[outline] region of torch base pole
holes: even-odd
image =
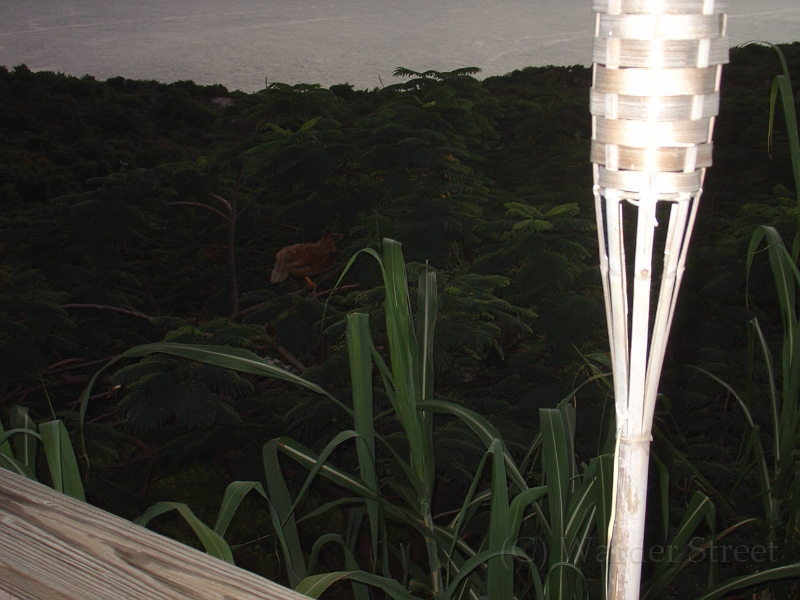
[[[620,438],[617,453],[618,468],[615,488],[613,529],[610,536],[609,563],[607,600],[639,600],[642,562],[644,555],[643,547],[649,462],[650,435],[638,439]]]

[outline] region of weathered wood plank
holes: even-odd
[[[307,597],[94,507],[81,502],[0,468],[0,590],[20,600],[49,600],[73,598],[83,600],[179,599],[284,600],[301,600]]]

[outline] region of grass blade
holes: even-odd
[[[0,454],[3,454],[9,457],[13,457],[13,452],[10,444],[8,440],[4,440],[0,445]],[[3,436],[5,434],[5,430],[3,427],[2,422],[0,422],[0,436]]]
[[[199,519],[185,503],[167,502],[158,502],[152,506],[142,515],[133,521],[138,524],[144,526],[152,519],[171,510],[177,510],[184,518],[191,527],[203,545],[208,554],[235,565],[230,548],[223,538]]]
[[[287,514],[293,513],[308,490],[316,477],[325,465],[329,457],[338,446],[351,439],[360,440],[358,435],[355,431],[347,430],[339,433],[327,444],[316,460],[294,502],[288,510]],[[377,496],[376,491],[372,490],[373,496]]]
[[[345,567],[352,573],[358,572],[359,568],[353,551],[339,534],[330,533],[320,536],[314,544],[309,561],[309,573],[313,570],[319,553],[326,544],[333,543],[338,544],[342,549],[345,559]],[[370,600],[369,591],[364,584],[353,581],[352,582],[354,600]]]
[[[548,492],[548,503],[550,518],[551,533],[549,555],[550,570],[548,575],[547,594],[548,600],[559,600],[570,596],[571,580],[570,574],[564,565],[568,560],[568,548],[566,542],[566,530],[565,513],[568,502],[568,490],[571,470],[570,463],[572,459],[569,453],[567,439],[561,411],[557,409],[540,409],[540,419],[542,431],[542,469],[545,475]]]
[[[372,586],[382,590],[394,600],[419,600],[412,595],[395,580],[382,577],[361,571],[339,571],[306,577],[294,590],[312,598],[317,598],[334,583],[343,579],[347,579]]]
[[[0,452],[0,468],[4,468],[15,473],[16,473],[33,481],[38,481],[35,475],[27,465],[22,464],[12,457]]]
[[[54,488],[58,491],[84,502],[86,499],[82,481],[75,454],[67,429],[61,420],[55,420],[40,424],[39,429]]]
[[[441,600],[450,600],[464,578],[483,563],[497,557],[503,557],[512,556],[526,560],[530,560],[528,556],[516,546],[510,547],[506,544],[506,548],[495,550],[489,550],[483,551],[469,558],[462,566],[460,571],[442,595]],[[493,595],[491,600],[496,600]],[[498,598],[497,600],[506,600]]]
[[[511,542],[511,523],[509,511],[508,492],[503,448],[500,439],[494,439],[490,451],[493,456],[493,462],[491,488],[490,521],[488,539],[488,551],[501,551],[507,549]],[[500,600],[511,600],[513,593],[513,561],[510,565],[503,557],[499,556],[490,560],[488,564],[488,577],[487,586],[490,598]]]
[[[422,391],[419,379],[419,350],[411,313],[405,267],[400,243],[389,239],[383,239],[382,260],[384,272],[386,327],[390,353],[390,362],[393,379],[397,392],[395,407],[408,440],[411,467],[423,484],[425,493],[422,504],[429,503],[433,492],[434,476],[431,432],[417,406]]]
[[[795,579],[800,577],[800,563],[797,563],[789,565],[783,566],[736,578],[728,581],[707,592],[695,600],[719,600],[729,592],[753,587],[765,583],[787,579]]]
[[[695,492],[687,508],[671,542],[666,545],[665,555],[661,557],[649,582],[645,587],[644,599],[656,598],[661,591],[674,579],[675,574],[686,565],[677,559],[685,554],[690,540],[703,520],[707,520],[714,531],[714,523],[715,507],[709,498],[701,492]],[[668,571],[675,573],[667,577],[661,577]]]
[[[92,389],[99,376],[112,365],[126,358],[135,358],[157,353],[163,353],[215,366],[261,376],[269,377],[291,383],[325,396],[334,402],[351,417],[352,410],[319,386],[267,362],[248,350],[226,346],[202,346],[164,342],[160,342],[137,346],[113,358],[93,375],[80,397],[80,420],[82,453],[88,465],[88,456],[85,443],[84,426],[88,404]]]
[[[590,462],[590,467],[594,471],[596,484],[595,491],[595,504],[597,509],[595,514],[598,543],[601,547],[608,547],[608,530],[611,520],[611,507],[613,499],[613,479],[614,457],[610,454],[605,454],[594,458]]]
[[[558,409],[540,409],[540,421],[542,425],[543,439],[543,456],[542,460],[548,491],[551,527],[554,541],[558,539],[564,540],[566,532],[565,518],[571,459],[568,453],[566,434],[563,423],[561,413]],[[551,549],[554,561],[561,561],[566,559],[566,555],[556,543],[556,549]]]
[[[438,399],[419,403],[419,409],[441,414],[447,414],[459,417],[480,439],[489,450],[495,439],[503,440],[500,432],[483,417],[472,411],[456,404]],[[520,491],[528,487],[513,458],[508,450],[504,446],[504,454],[508,475]]]
[[[545,485],[533,488],[529,488],[521,492],[514,497],[511,502],[509,511],[510,529],[510,539],[516,543],[526,507],[536,502],[547,495],[548,488]]]
[[[281,470],[277,455],[278,445],[278,440],[272,440],[263,446],[263,460],[273,522],[276,532],[280,535],[285,554],[291,587],[295,587],[306,575],[306,567],[293,512],[293,504]]]
[[[219,536],[224,536],[232,518],[242,501],[250,491],[255,489],[267,500],[267,495],[261,483],[250,481],[235,481],[227,486],[226,491],[221,504],[214,530]]]
[[[595,478],[593,473],[589,473],[584,479],[584,481],[578,489],[571,495],[566,513],[565,528],[565,538],[567,542],[568,554],[573,546],[572,542],[580,535],[580,531],[584,529],[586,520],[589,516],[593,516],[596,502],[595,485]]]
[[[662,515],[662,522],[664,530],[664,543],[668,539],[669,531],[669,473],[665,465],[655,454],[651,452],[651,456],[656,464],[659,472],[660,496],[660,500]]]
[[[323,464],[319,470],[320,475],[362,497],[366,499],[377,500],[375,493],[359,478],[344,472],[328,464]],[[282,437],[274,441],[280,451],[310,470],[317,464],[318,456],[313,452],[290,438]]]
[[[34,473],[36,469],[35,463],[36,453],[36,437],[29,435],[25,435],[14,438],[15,456],[16,460],[25,465]],[[37,428],[29,414],[28,408],[17,405],[11,407],[10,422],[12,429],[23,429],[36,432]]]
[[[375,438],[371,350],[372,344],[368,315],[356,313],[347,317],[347,344],[350,362],[354,420],[354,427],[362,442],[356,444],[360,475],[362,480],[378,494],[379,487],[378,478],[375,468]],[[371,500],[367,502],[372,544],[372,556],[374,566],[378,561],[379,532],[381,528],[379,504]],[[388,570],[388,550],[384,545],[384,555],[382,563]]]

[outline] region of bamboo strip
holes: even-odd
[[[652,276],[652,260],[655,225],[656,199],[659,188],[657,178],[662,173],[652,173],[647,175],[647,182],[643,191],[643,201],[638,204],[635,250],[631,330],[635,334],[631,336],[630,349],[628,412],[628,422],[619,425],[622,437],[627,438],[638,439],[645,433],[640,425],[643,412],[645,380],[649,355],[649,336],[640,334],[648,331],[650,322],[650,295]]]
[[[598,166],[598,184],[607,191],[611,189],[625,193],[626,198],[640,200],[649,187],[648,174],[640,171],[611,171]],[[678,198],[671,196],[682,193],[693,192],[699,189],[701,181],[700,171],[690,173],[657,173],[657,187],[660,200],[673,200]]]
[[[666,121],[654,122],[620,119],[611,119],[601,116],[597,116],[596,138],[598,142],[641,148],[647,148],[681,146],[704,143],[708,140],[709,119],[699,119],[691,121]]]
[[[713,144],[704,143],[697,146],[647,149],[607,144],[592,139],[591,148],[591,162],[604,166],[609,170],[668,171],[674,172],[684,171],[689,154],[695,152],[695,168],[711,166],[712,160]],[[613,146],[616,150],[616,166],[613,170],[606,162],[607,149]]]
[[[629,369],[627,274],[625,266],[624,229],[622,207],[623,201],[615,191],[607,190],[605,194],[606,203],[607,247],[609,267],[608,286],[610,293],[608,299],[612,333],[610,341],[614,349],[615,363],[614,386],[615,390],[617,422],[623,422],[627,417],[627,408]]]
[[[700,97],[701,111],[698,118],[708,118],[718,114],[719,106],[719,92],[692,96],[668,96],[660,97],[657,102],[652,102],[649,97],[612,94],[617,97],[616,118],[649,121],[681,121],[691,119],[696,106],[696,98]],[[590,108],[593,115],[610,117],[606,112],[606,101],[608,94],[593,88],[590,92]]]
[[[652,328],[652,338],[643,394],[644,400],[639,430],[649,432],[652,426],[652,419],[648,420],[647,416],[653,413],[656,402],[657,390],[669,333],[668,323],[672,305],[675,298],[677,267],[688,214],[688,202],[675,202],[671,207],[664,252],[664,261],[655,319]]]
[[[609,6],[615,1],[619,4],[618,12],[631,14],[642,13],[673,14],[703,14],[707,3],[703,0],[660,0],[656,2],[649,0],[593,0],[593,11],[598,12],[614,13]],[[728,12],[729,0],[716,0],[713,11],[719,13]]]
[[[624,40],[645,40],[658,39],[681,40],[692,40],[716,38],[722,35],[722,22],[721,15],[687,14],[629,14],[619,15],[599,13],[600,17],[599,37],[606,38],[612,37]]]
[[[716,67],[689,69],[610,69],[598,63],[595,84],[596,91],[633,96],[651,96],[655,97],[709,94],[717,91],[716,81],[717,73]]]
[[[702,193],[702,189],[688,201],[688,220],[682,236],[678,238],[680,245],[678,252],[678,263],[676,267],[675,282],[668,305],[668,314],[666,319],[665,326],[668,335],[674,316],[680,286],[685,269],[686,258],[688,254],[688,248]],[[650,385],[655,389],[651,392],[655,400],[657,392],[658,380],[662,365],[658,364],[658,371],[654,365],[650,378]],[[656,403],[653,401],[643,419],[649,419],[647,423],[652,423]],[[664,342],[665,348],[667,340],[665,338]],[[663,363],[663,355],[660,362]]]
[[[609,260],[606,245],[606,230],[604,219],[603,197],[601,195],[599,186],[594,186],[595,211],[599,245],[599,255],[601,279],[604,295],[604,303],[607,323],[608,335],[610,342],[610,357],[612,365],[616,363],[616,347],[613,342],[614,336],[611,301],[611,297],[609,283]]]
[[[620,39],[616,37],[603,38],[595,36],[593,44],[593,62],[605,65],[609,42],[619,43],[619,67],[647,68],[694,68],[699,67],[698,60],[703,39],[679,40],[650,39],[646,40]],[[728,57],[729,39],[725,37],[717,37],[709,41],[711,52],[708,59],[711,64],[718,64],[727,63]]]

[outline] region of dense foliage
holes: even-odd
[[[248,349],[324,388],[330,398],[276,380],[241,374],[173,355],[157,354],[116,364],[94,389],[86,420],[85,489],[90,502],[132,518],[157,500],[187,501],[202,517],[214,511],[232,479],[263,481],[262,446],[271,439],[287,434],[318,453],[342,429],[352,388],[344,339],[347,314],[367,311],[378,348],[386,341],[383,281],[374,263],[359,258],[334,288],[345,261],[385,237],[401,241],[413,289],[426,263],[438,273],[438,310],[433,356],[438,396],[483,415],[497,428],[520,463],[540,426],[538,410],[551,408],[594,374],[608,369],[605,321],[597,264],[589,159],[591,70],[580,66],[531,68],[479,81],[473,68],[444,72],[397,69],[399,83],[376,90],[277,84],[252,95],[186,82],[171,84],[35,73],[22,66],[0,71],[0,421],[17,405],[27,406],[36,422],[49,419],[51,405],[78,441],[78,397],[91,376],[104,361],[138,344],[161,341]],[[766,258],[758,255],[747,279],[747,246],[757,225],[773,225],[790,241],[797,230],[797,199],[785,129],[776,125],[771,147],[767,145],[771,84],[781,65],[771,49],[752,46],[734,50],[724,73],[721,110],[715,129],[715,163],[708,175],[664,372],[654,452],[673,484],[666,494],[653,474],[648,543],[664,543],[698,488],[716,502],[717,533],[735,525],[725,544],[763,543],[765,526],[756,474],[739,479],[741,446],[748,444],[749,425],[729,390],[750,391],[753,420],[766,431],[771,427],[766,373],[748,379],[748,322],[756,315],[766,338],[779,356],[782,323]],[[432,431],[437,470],[432,514],[456,513],[484,452],[473,433],[458,420],[437,416]],[[284,582],[272,527],[258,500],[249,498],[228,532],[237,564]],[[339,269],[318,277],[313,295],[300,278],[269,284],[275,252],[293,243],[317,241],[325,230],[341,234]],[[614,408],[602,379],[579,390],[575,455],[586,462],[606,448]],[[664,597],[692,597],[708,576],[708,562],[696,561]],[[334,517],[304,523],[299,536],[309,544],[326,530],[346,530],[351,509],[345,505]],[[340,488],[322,480],[304,497],[304,513],[343,495]],[[781,564],[800,561],[800,549],[791,534],[774,536]],[[722,578],[764,567],[751,561],[721,562]],[[783,47],[794,82],[800,82],[800,43]],[[155,527],[193,543],[181,521],[162,517]],[[340,450],[332,458],[342,469],[353,471],[356,453]],[[383,437],[404,437],[401,425],[388,419],[379,426]],[[409,537],[411,563],[424,563],[422,540]],[[584,568],[592,590],[597,587],[602,565],[590,561]],[[322,552],[320,559],[330,571],[344,568],[338,553]],[[283,475],[297,489],[307,474],[287,464]],[[389,396],[375,388],[376,414],[391,405]],[[542,470],[530,462],[530,478],[541,483]],[[730,389],[692,367],[699,367],[730,384]]]

